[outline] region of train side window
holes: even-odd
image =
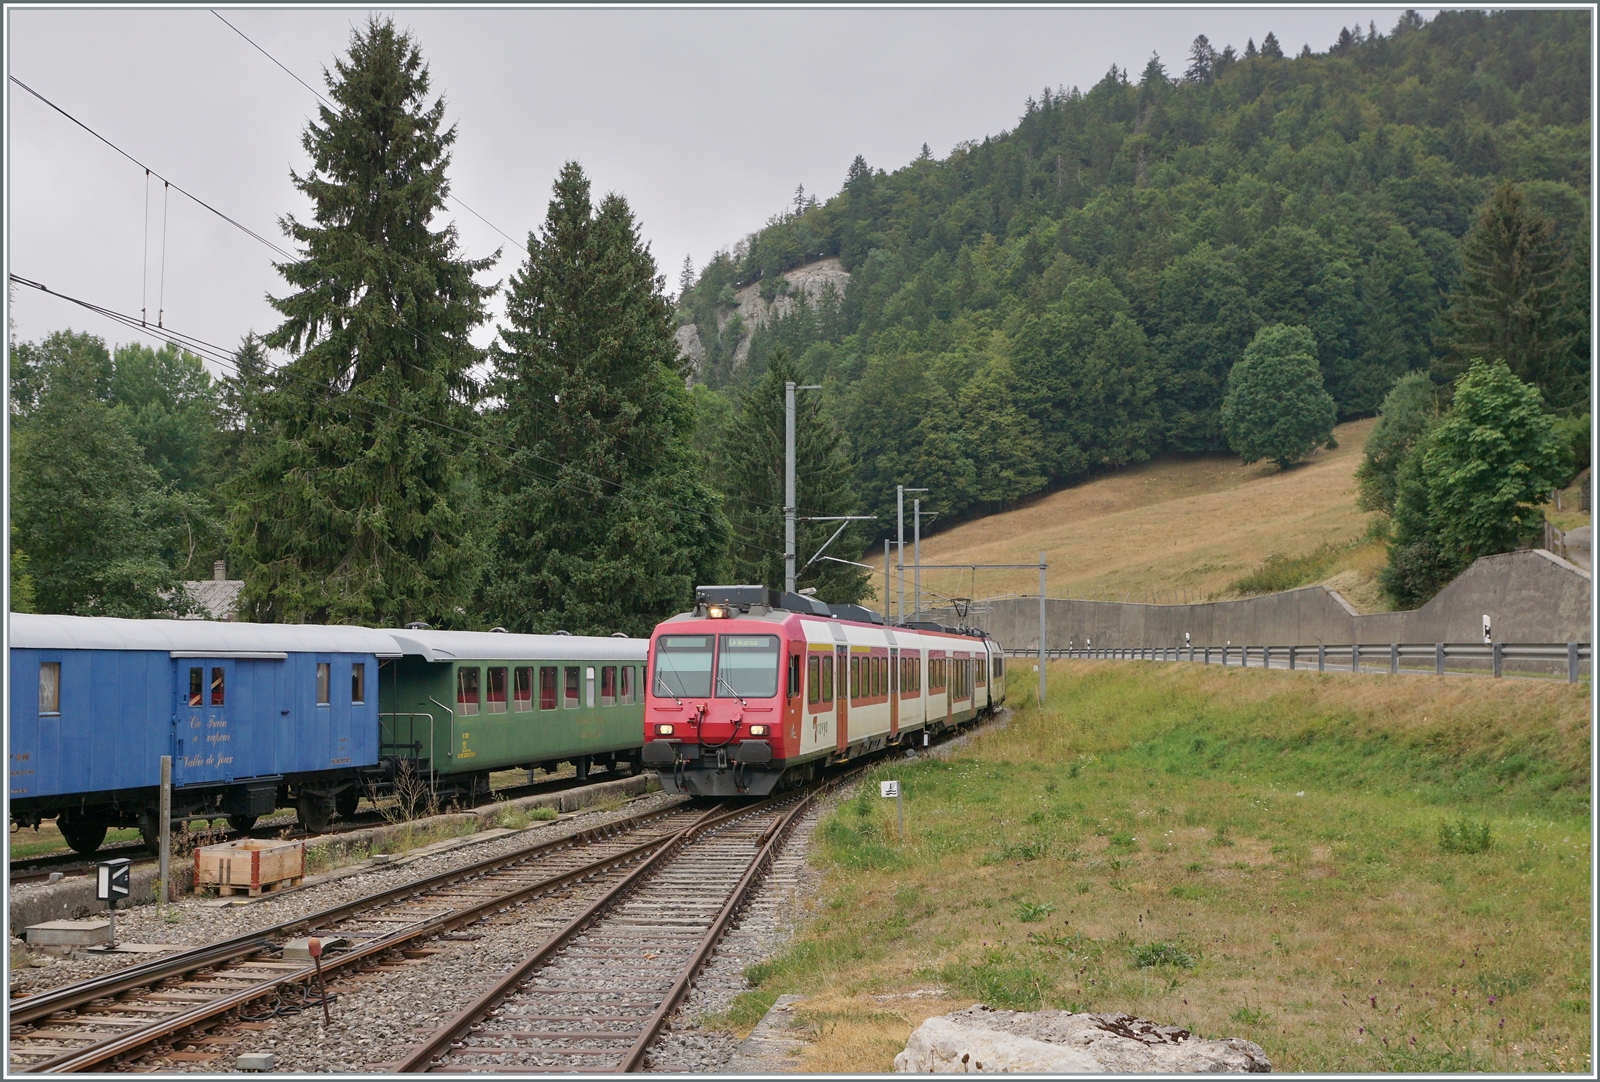
[[[634,670],[632,666],[622,666],[620,672],[619,701],[624,704],[632,704],[634,691],[633,674]]]
[[[888,658],[875,658],[874,667],[875,688],[874,692],[875,696],[882,696],[886,694],[886,675]]]
[[[849,692],[851,701],[856,700],[861,697],[860,686],[860,658],[852,656],[850,666]]]
[[[798,695],[800,690],[800,656],[792,653],[789,657],[786,685],[786,697],[792,698]]]
[[[203,705],[204,684],[204,672],[202,668],[192,666],[189,670],[189,685],[187,705],[191,707],[198,707]]]
[[[479,713],[480,671],[477,667],[463,667],[458,669],[458,715],[475,715]]]
[[[351,671],[351,698],[353,704],[364,703],[364,676],[365,668],[363,663],[353,663]]]
[[[617,700],[616,673],[616,666],[602,666],[601,672],[600,705],[603,707],[616,705]]]
[[[820,698],[820,658],[813,656],[807,659],[807,703],[812,704],[818,703]]]
[[[821,658],[822,672],[821,688],[822,692],[822,701],[829,704],[834,700],[834,662],[834,658],[831,654]]]
[[[210,706],[225,706],[224,668],[214,666],[211,670],[210,693]]]
[[[506,713],[507,705],[506,697],[507,689],[507,669],[503,667],[490,667],[488,671],[488,678],[486,698],[486,712],[491,713]]]
[[[43,715],[59,714],[60,682],[60,662],[41,662],[39,673],[39,713]]]
[[[577,666],[566,666],[564,676],[564,708],[577,708],[580,703],[581,677],[581,668]]]
[[[540,668],[540,710],[554,710],[557,705],[557,668],[553,666],[545,666]]]
[[[330,695],[330,673],[331,667],[330,663],[318,663],[316,675],[316,703],[320,706],[329,705],[331,700]],[[191,705],[199,705],[192,697]]]
[[[513,690],[513,709],[518,712],[524,712],[532,709],[533,668],[529,667],[518,667],[514,669]]]

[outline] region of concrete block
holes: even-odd
[[[112,940],[110,919],[90,919],[86,920],[55,920],[29,926],[25,934],[28,946],[50,949],[65,950],[77,947],[88,947],[108,943]]]
[[[11,929],[23,929],[35,924],[60,919],[94,919],[96,914],[105,913],[105,903],[95,899],[96,880],[94,876],[75,876],[56,883],[23,886],[10,891],[7,899]],[[132,894],[122,902],[122,907],[147,904],[155,900],[157,883],[157,865],[153,862],[134,866],[131,877]],[[188,891],[192,877],[192,868],[183,861],[173,861],[170,889],[174,898]]]
[[[245,1052],[238,1055],[236,1059],[236,1068],[241,1071],[258,1072],[269,1072],[273,1070],[274,1064],[274,1052]]]

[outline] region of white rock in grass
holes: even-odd
[[[911,1036],[904,1051],[894,1061],[897,1073],[1267,1073],[1272,1069],[1261,1047],[1238,1037],[1215,1040],[1198,1039],[1181,1029],[1122,1014],[1075,1013],[1064,1011],[1016,1012],[976,1006],[926,1020]]]

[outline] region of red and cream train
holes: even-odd
[[[697,589],[695,610],[658,624],[650,643],[651,674],[645,700],[643,757],[668,791],[701,796],[762,795],[813,779],[823,767],[893,745],[926,744],[927,737],[986,714],[1004,699],[1004,657],[993,639],[926,624],[885,626],[878,615],[858,606],[830,607],[812,598],[758,586],[722,586]]]

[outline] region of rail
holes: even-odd
[[[1052,660],[1127,660],[1161,662],[1183,662],[1301,670],[1356,672],[1399,674],[1482,675],[1501,677],[1514,668],[1522,675],[1559,675],[1563,668],[1568,682],[1577,683],[1582,675],[1592,675],[1592,644],[1569,641],[1565,643],[1411,643],[1274,646],[1237,646],[1095,647],[1046,650],[1045,657]],[[1016,657],[1039,657],[1039,650],[1007,649],[1005,654]]]
[[[347,952],[330,955],[321,965],[327,973],[359,963],[539,896],[592,878],[602,870],[633,864],[680,835],[677,827],[628,846],[625,835],[682,816],[687,809],[679,804],[571,834],[388,889],[294,920],[12,1002],[8,1011],[10,1026],[35,1024],[110,996],[122,999],[139,989],[162,989],[165,983],[209,970],[222,994],[204,1000],[193,994],[209,986],[190,979],[191,1001],[150,1012],[144,1023],[107,1035],[88,1030],[55,1033],[51,1040],[73,1039],[85,1042],[33,1063],[11,1063],[11,1073],[57,1073],[87,1070],[143,1050],[151,1044],[269,994],[283,986],[312,980],[313,965],[275,963],[271,974],[230,979],[229,967],[260,967],[260,956],[282,950],[281,941],[296,932],[308,932],[389,905],[413,906],[431,893],[474,881],[485,890],[484,896],[464,906],[447,905],[378,937],[366,939]],[[576,867],[553,868],[554,874],[526,878],[524,865],[567,852],[581,861]],[[626,848],[611,848],[591,861],[581,859],[586,848],[619,842]],[[27,1054],[28,1035],[11,1032],[11,1052]],[[76,1027],[92,1026],[91,1019],[82,1018],[62,1023]],[[510,876],[504,887],[494,886],[496,875]]]

